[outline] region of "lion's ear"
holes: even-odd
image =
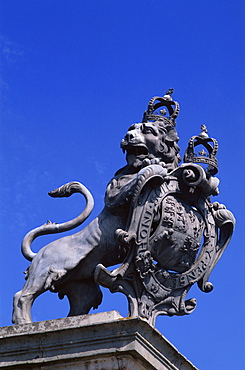
[[[178,134],[177,136],[177,131],[174,129],[169,129],[171,130],[167,132],[165,140],[166,139],[168,141],[178,141],[179,139]]]

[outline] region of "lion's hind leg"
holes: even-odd
[[[19,321],[23,321],[20,319],[23,318],[23,315],[21,314],[22,310],[20,306],[21,306],[20,299],[22,293],[22,289],[21,291],[19,291],[14,295],[13,304],[12,322],[13,324],[17,324],[22,323]]]
[[[26,283],[23,289],[17,292],[14,296],[13,309],[12,322],[15,324],[31,323],[32,322],[31,313],[31,308],[35,299],[46,290],[44,288],[36,289],[37,290],[32,289],[28,289],[28,284]]]
[[[70,305],[70,310],[68,316],[74,316],[86,314],[90,311],[91,308],[97,308],[101,304],[102,298],[102,293],[99,286],[95,283],[93,279],[87,279],[82,281],[80,280],[70,280],[62,289],[59,294],[60,299],[65,295],[67,295]]]
[[[13,311],[12,322],[15,324],[30,323],[32,322],[31,313],[31,308],[36,298],[43,293],[53,287],[53,282],[57,280],[62,275],[64,275],[64,271],[55,271],[53,267],[51,266],[44,267],[38,259],[33,263],[31,264],[27,271],[26,280],[27,280],[22,290],[21,290],[14,295],[13,307]]]

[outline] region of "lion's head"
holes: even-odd
[[[129,166],[136,168],[141,168],[143,160],[147,159],[151,160],[155,158],[166,163],[166,167],[171,170],[177,167],[181,159],[179,153],[180,148],[177,143],[179,139],[175,128],[170,125],[166,125],[163,121],[156,121],[152,122],[148,121],[149,122],[136,123],[130,126],[124,138],[121,142],[121,147],[124,153],[126,151],[126,159]]]

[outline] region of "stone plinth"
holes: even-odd
[[[140,370],[147,369],[168,370],[172,369],[191,370],[197,369],[184,356],[180,354],[174,346],[155,329],[141,318],[124,318],[116,311],[79,316],[12,326],[0,328],[0,367],[11,369],[45,369],[113,370],[121,369]]]

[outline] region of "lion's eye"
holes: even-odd
[[[151,127],[147,126],[149,127],[145,126],[143,132],[146,134],[150,133],[154,135],[156,135],[156,134],[155,130]]]

